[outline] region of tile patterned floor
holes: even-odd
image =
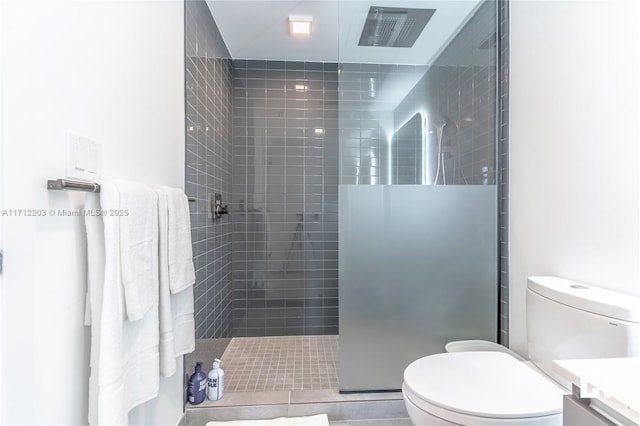
[[[225,391],[230,392],[256,392],[286,390],[333,389],[338,387],[337,369],[338,335],[323,336],[250,337],[233,338],[224,353],[222,359],[222,366],[225,372]]]

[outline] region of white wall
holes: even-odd
[[[77,209],[82,207],[84,195],[80,193],[46,191],[45,180],[65,176],[65,132],[73,131],[103,143],[103,176],[182,187],[184,183],[184,101],[183,4],[179,1],[75,1],[56,0],[36,1],[7,0],[3,6],[3,60],[2,173],[3,209]],[[2,307],[2,358],[3,424],[85,424],[87,417],[89,330],[83,326],[85,291],[85,252],[82,222],[75,217],[2,217],[5,264]],[[177,374],[169,380],[163,380],[160,398],[134,410],[130,416],[130,424],[175,425],[182,413],[182,376]]]
[[[619,1],[526,2],[517,0],[511,3],[511,53],[510,214],[510,343],[518,352],[526,354],[525,295],[527,275],[554,275],[634,295],[640,295],[640,198],[639,153],[640,49],[639,5],[635,0]]]
[[[0,215],[3,208],[3,187],[2,158],[4,158],[3,149],[3,139],[2,135],[3,123],[3,82],[3,56],[0,51]],[[0,378],[4,377],[3,364],[3,354],[4,350],[3,337],[3,317],[2,313],[3,301],[3,276],[0,271]],[[4,3],[0,1],[0,50],[3,45],[4,26],[3,24],[4,8]],[[4,418],[4,402],[3,387],[0,383],[0,424]],[[0,219],[0,251],[3,247],[3,221]]]

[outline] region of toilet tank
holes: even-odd
[[[551,361],[565,359],[609,358],[620,357],[640,357],[640,297],[620,293],[555,277],[529,277],[526,295],[528,348],[529,359],[545,373],[569,389],[571,385],[552,371]]]

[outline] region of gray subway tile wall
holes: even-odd
[[[233,226],[233,336],[317,335],[338,333],[338,236],[338,69],[335,63],[233,60],[233,193],[231,211]]]
[[[340,120],[339,127],[341,135],[341,144],[340,148],[341,162],[340,184],[375,184],[382,183],[381,178],[386,175],[387,141],[375,112],[382,109],[376,92],[381,79],[386,75],[385,70],[380,70],[380,65],[372,64],[347,63],[339,65],[341,69],[339,86],[340,102],[339,114]]]
[[[418,81],[428,68],[422,65],[368,64],[354,63],[345,63],[340,65],[340,83],[339,87],[340,103],[339,113],[340,119],[339,127],[341,138],[340,155],[341,159],[340,184],[389,184],[415,180],[415,170],[411,169],[406,176],[396,170],[393,166],[389,170],[390,141],[394,130],[394,98],[405,89],[410,89],[405,87],[407,81]],[[405,159],[409,160],[415,152],[408,152]]]
[[[196,198],[196,202],[191,204],[191,214],[193,253],[196,272],[196,282],[194,286],[196,338],[231,337],[232,315],[232,255],[232,225],[229,217],[213,220],[208,217],[208,198],[210,193],[221,193],[224,201],[231,200],[232,154],[232,75],[230,55],[204,1],[185,1],[186,70],[185,74],[186,94],[186,191],[189,196]]]

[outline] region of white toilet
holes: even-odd
[[[497,352],[491,349],[497,345],[490,342],[455,342],[446,348],[455,352],[436,354],[416,360],[405,369],[402,389],[406,408],[413,423],[418,426],[445,425],[562,425],[562,395],[570,392],[570,385],[552,371],[551,362],[558,359],[603,358],[640,356],[640,298],[622,294],[553,277],[531,277],[528,282],[526,307],[527,313],[528,350],[531,361],[526,361],[501,346]]]

